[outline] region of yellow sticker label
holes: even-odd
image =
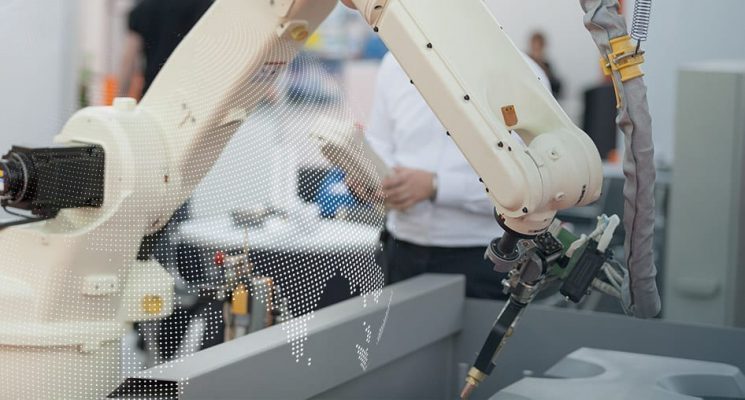
[[[142,309],[146,314],[153,315],[160,314],[164,307],[164,302],[163,298],[157,295],[145,295],[141,300],[141,305]]]

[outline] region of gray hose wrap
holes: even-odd
[[[655,203],[654,192],[656,174],[654,162],[654,149],[652,133],[652,123],[647,100],[647,89],[642,77],[627,81],[618,87],[618,94],[621,106],[618,111],[616,123],[624,135],[625,148],[623,166],[623,171],[625,176],[624,197],[625,256],[628,272],[624,281],[622,299],[626,312],[640,318],[651,318],[657,316],[662,308],[656,281],[657,271],[654,262],[654,246]],[[581,5],[586,14],[584,19],[585,25],[602,54],[606,56],[611,53],[610,40],[628,34],[627,28],[624,18],[620,15],[617,0],[580,0]],[[621,82],[620,73],[616,71],[613,78],[615,82]]]

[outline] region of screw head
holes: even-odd
[[[290,35],[294,41],[304,41],[309,35],[309,31],[303,26],[297,26],[299,27],[295,27],[290,33]]]

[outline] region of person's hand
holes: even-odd
[[[354,196],[360,200],[367,203],[381,203],[384,197],[383,193],[379,186],[375,189],[348,175],[345,175],[345,183]]]
[[[352,0],[342,0],[342,3],[346,6],[353,9],[357,9],[357,8],[353,2]]]
[[[434,174],[426,171],[401,167],[394,167],[392,175],[383,180],[382,185],[383,193],[385,196],[385,204],[389,208],[401,211],[405,211],[414,205],[420,202],[431,198],[434,194],[433,180]]]

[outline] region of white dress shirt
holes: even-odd
[[[387,228],[395,238],[422,246],[453,247],[486,246],[493,239],[502,235],[503,231],[495,220],[493,207],[478,176],[473,170],[439,121],[393,56],[389,52],[383,59],[378,75],[373,106],[367,128],[366,139],[375,152],[391,167],[397,166],[422,170],[434,173],[437,177],[437,191],[433,201],[423,201],[405,211],[391,210],[387,218]]]

